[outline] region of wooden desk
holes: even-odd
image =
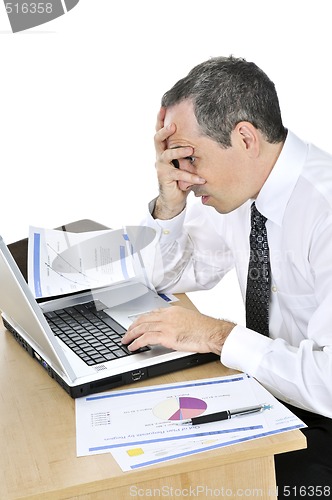
[[[183,497],[206,498],[210,497],[259,498],[269,500],[275,498],[274,454],[304,448],[306,444],[304,435],[297,430],[203,453],[135,471],[123,473],[110,454],[105,454],[77,458],[74,402],[56,382],[49,377],[36,361],[29,357],[1,325],[0,330],[0,434],[1,442],[0,465],[0,500],[24,499],[59,500],[63,499],[98,500],[162,497]],[[140,386],[221,376],[233,373],[216,361],[208,364],[141,382]],[[190,306],[190,301],[182,296],[183,304]]]

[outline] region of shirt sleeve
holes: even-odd
[[[153,219],[152,214],[155,199],[149,205],[149,210],[141,224],[154,228],[156,232],[156,243],[151,253],[145,255],[144,260],[149,278],[158,291],[180,293],[212,288],[233,266],[233,256],[221,235],[222,229],[216,227],[214,217],[207,217],[198,205],[194,204],[172,219],[168,220]]]
[[[331,368],[332,354],[331,345],[319,350],[313,341],[308,339],[302,341],[300,347],[294,347],[283,339],[271,339],[237,324],[225,342],[221,355],[221,361],[225,366],[245,372],[254,377],[276,397],[292,405],[327,416],[332,417],[331,402],[332,398],[331,383]]]

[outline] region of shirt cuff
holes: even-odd
[[[185,219],[186,211],[185,209],[179,214],[173,218],[166,220],[158,219],[154,219],[152,216],[156,202],[156,198],[149,203],[149,211],[153,220],[153,225],[158,227],[160,231],[160,238],[159,243],[161,246],[165,246],[175,241],[179,240],[183,233],[183,226]]]
[[[254,376],[261,362],[262,358],[269,349],[271,345],[272,339],[240,325],[236,325],[227,338],[223,346],[221,354],[221,360],[222,364],[230,368],[238,370],[247,373],[252,376]]]

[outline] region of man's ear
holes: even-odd
[[[233,131],[236,139],[242,148],[253,158],[257,157],[259,155],[260,145],[259,135],[257,129],[249,122],[239,122]]]

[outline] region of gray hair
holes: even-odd
[[[212,58],[194,67],[187,76],[178,81],[173,87],[164,94],[161,104],[165,107],[169,107],[187,99],[193,101],[195,116],[203,134],[211,138],[226,148],[231,146],[231,133],[239,122],[244,121],[249,122],[262,132],[269,143],[278,143],[284,141],[288,131],[283,126],[277,93],[274,84],[268,77],[257,65],[242,58],[236,58],[232,56]]]

